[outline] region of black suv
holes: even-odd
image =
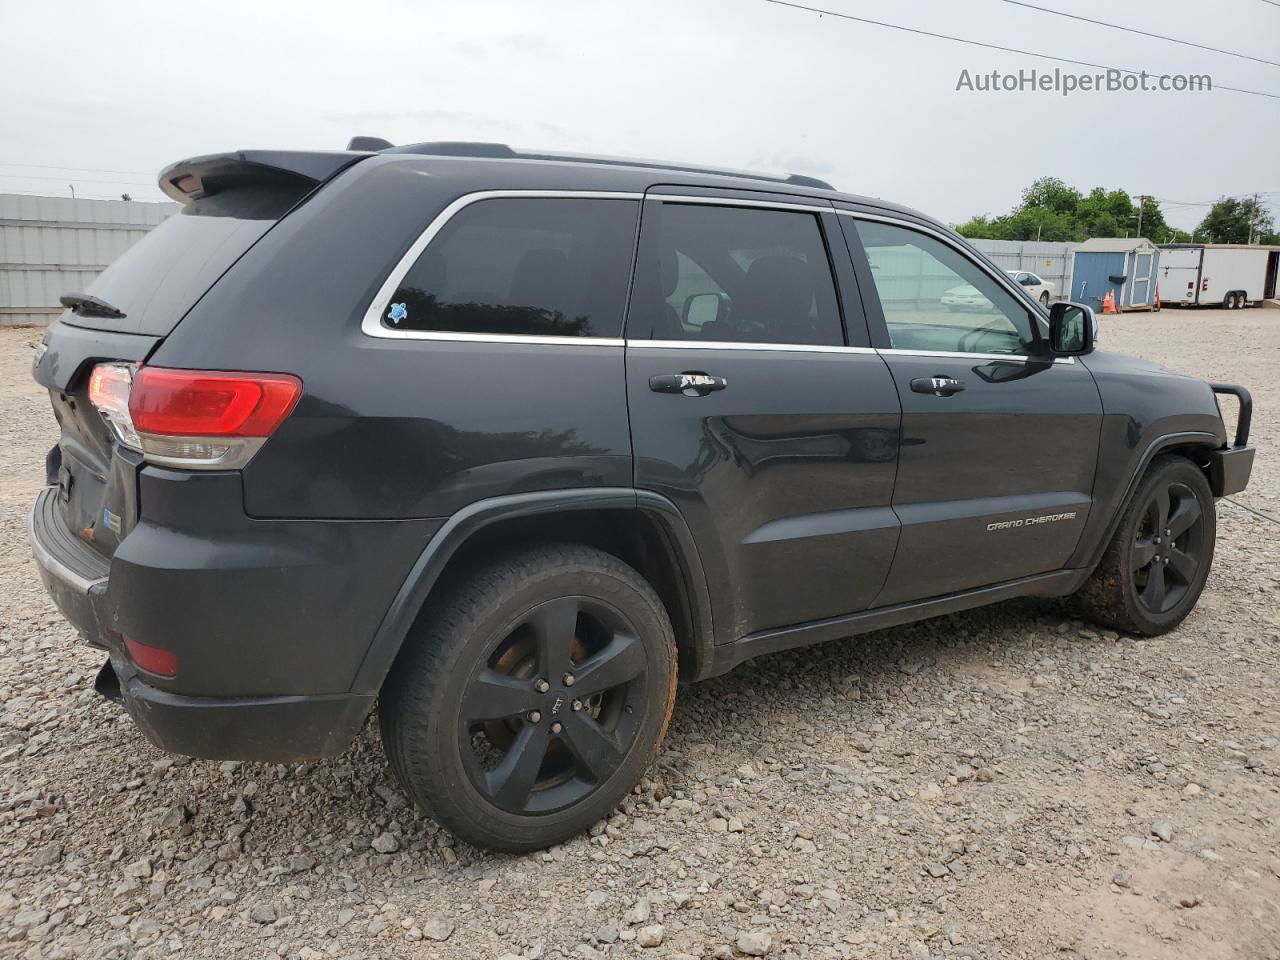
[[[809,177],[774,178],[650,163],[518,153],[502,145],[442,143],[398,147],[364,140],[341,152],[240,152],[185,160],[160,176],[182,209],[112,265],[48,330],[33,366],[62,430],[31,518],[33,547],[49,593],[88,642],[109,652],[97,688],[121,701],[153,744],[195,757],[282,761],[341,754],[377,704],[389,762],[415,802],[460,837],[482,846],[523,851],[562,840],[610,813],[656,755],[672,710],[677,677],[707,679],[753,657],[1014,597],[1077,595],[1093,616],[1120,629],[1153,636],[1175,627],[1197,602],[1215,550],[1214,498],[1242,490],[1251,472],[1247,394],[1094,349],[1094,318],[1088,308],[1060,302],[1047,311],[950,229],[906,208],[841,193]],[[1214,391],[1239,395],[1241,415],[1230,446]],[[964,286],[967,311],[943,304]]]

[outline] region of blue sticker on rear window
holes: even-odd
[[[393,324],[398,324],[408,318],[408,311],[405,303],[391,303],[387,317],[388,321]]]

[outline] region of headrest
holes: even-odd
[[[795,257],[772,255],[761,257],[753,261],[747,271],[747,284],[755,312],[771,314],[770,320],[779,323],[793,323],[807,318],[812,304],[813,292],[812,273],[809,264]]]
[[[677,256],[674,251],[667,251],[660,256],[659,263],[661,294],[664,299],[669,298],[675,291],[678,284],[679,274]]]

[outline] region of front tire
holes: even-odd
[[[1050,301],[1050,296],[1047,290],[1040,295],[1040,302],[1044,308],[1048,308]]]
[[[475,570],[448,586],[447,599],[425,612],[381,693],[380,714],[383,742],[398,779],[420,807],[459,838],[482,848],[518,852],[545,848],[580,833],[610,813],[638,781],[656,755],[671,716],[676,686],[676,652],[671,625],[663,604],[641,575],[616,557],[579,544],[548,544],[525,548]]]
[[[1165,633],[1176,627],[1193,609],[1205,585],[1213,559],[1216,535],[1216,517],[1213,496],[1203,472],[1187,459],[1176,456],[1164,456],[1153,461],[1126,510],[1099,565],[1077,596],[1087,616],[1096,621],[1132,633],[1151,636]]]

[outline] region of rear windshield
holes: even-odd
[[[62,321],[83,327],[157,336],[166,335],[218,278],[270,228],[297,199],[297,194],[243,187],[184,206],[113,262],[87,289],[63,292],[91,294],[126,314],[122,319],[64,313]]]

